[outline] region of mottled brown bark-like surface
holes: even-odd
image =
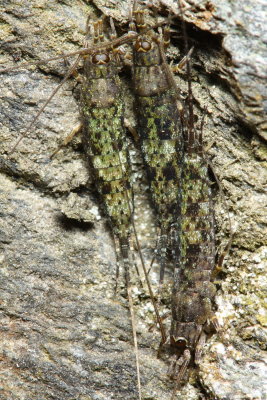
[[[62,78],[67,68],[63,61],[57,61],[37,68],[1,75],[1,186],[0,257],[1,332],[0,399],[129,399],[137,399],[134,356],[130,321],[124,289],[124,280],[121,272],[117,299],[113,295],[116,265],[113,242],[94,189],[78,138],[51,161],[49,157],[79,119],[76,84],[69,80],[59,95],[52,100],[35,127],[12,154],[7,154],[17,138]],[[204,138],[208,153],[225,194],[224,201],[217,197],[215,203],[217,249],[229,239],[228,211],[236,232],[230,253],[226,260],[224,278],[218,285],[216,314],[224,329],[223,333],[212,337],[205,349],[199,373],[202,388],[194,384],[194,377],[177,395],[177,399],[264,399],[266,332],[266,317],[264,305],[266,247],[266,165],[267,153],[263,125],[263,60],[261,36],[264,24],[261,2],[238,2],[238,6],[226,1],[214,3],[215,11],[200,9],[195,13],[187,13],[190,43],[195,45],[192,61],[193,87],[197,113],[200,117],[207,105]],[[25,60],[37,60],[79,49],[83,42],[87,13],[96,19],[102,13],[114,17],[119,35],[127,29],[126,2],[101,1],[87,2],[75,1],[18,2],[1,0],[1,63],[6,67]],[[136,279],[134,290],[141,358],[141,369],[144,399],[169,399],[173,385],[166,376],[167,362],[156,359],[156,348],[160,338],[157,330],[147,331],[153,319],[153,311],[147,295]],[[137,227],[146,257],[151,256],[155,243],[154,217],[144,194],[146,187],[142,179],[135,186],[136,199],[135,206]],[[182,49],[179,18],[172,25],[172,44],[168,58],[178,63]],[[133,125],[132,97],[128,71],[124,69],[122,76],[128,120]],[[170,10],[176,11],[176,1],[154,0],[164,18]],[[177,84],[186,92],[185,75],[176,76]],[[134,166],[137,177],[143,173],[137,156]],[[153,271],[152,280],[158,279]]]

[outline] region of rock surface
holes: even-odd
[[[1,146],[0,163],[1,171],[0,198],[1,210],[0,233],[0,316],[1,320],[0,367],[0,400],[52,399],[63,400],[137,399],[135,361],[129,312],[125,293],[123,272],[120,276],[118,295],[114,297],[116,262],[114,245],[83,157],[79,137],[50,161],[50,156],[79,120],[76,83],[70,79],[59,94],[53,98],[35,125],[11,155],[12,146],[59,83],[68,67],[60,60],[37,67],[1,74]],[[224,193],[223,200],[217,195],[216,211],[218,250],[229,240],[228,212],[235,232],[232,248],[226,260],[224,279],[218,285],[217,316],[223,327],[223,332],[211,338],[205,348],[196,384],[195,376],[176,396],[180,400],[212,399],[227,400],[266,399],[266,327],[267,323],[265,299],[266,279],[263,275],[267,257],[266,226],[266,171],[267,151],[264,128],[264,27],[263,2],[238,1],[238,7],[231,2],[212,0],[207,8],[200,6],[186,12],[190,45],[194,44],[192,80],[197,114],[201,117],[206,106],[207,112],[204,134],[209,156]],[[127,31],[128,1],[95,0],[91,2],[71,1],[25,1],[20,4],[14,0],[1,0],[1,64],[6,68],[23,62],[53,57],[79,49],[83,45],[86,17],[89,13],[93,21],[103,13],[114,18],[119,35]],[[169,364],[155,356],[160,337],[158,331],[148,329],[153,322],[153,310],[146,291],[133,275],[133,287],[141,365],[142,395],[144,400],[170,399],[173,385],[165,375]],[[145,256],[151,256],[155,238],[152,212],[142,191],[146,187],[144,183],[136,186],[136,222]],[[169,59],[177,63],[183,53],[179,16],[172,22],[172,44],[169,50]],[[122,75],[125,91],[128,121],[134,121],[129,70],[123,69]],[[170,12],[178,15],[177,2],[170,0],[154,0],[153,5],[164,19]],[[186,77],[182,73],[175,78],[184,95],[186,91]],[[137,160],[135,167],[138,175],[143,175]],[[157,279],[155,271],[151,279]]]

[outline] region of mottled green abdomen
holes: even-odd
[[[118,71],[117,65],[101,66],[94,67],[97,73],[94,77],[91,64],[90,66],[90,79],[85,79],[82,89],[81,102],[81,111],[83,119],[83,142],[89,164],[95,178],[95,184],[103,202],[105,210],[110,222],[113,233],[121,239],[128,239],[131,229],[131,225],[132,205],[131,207],[132,195],[130,181],[129,160],[127,146],[127,141],[123,124],[123,118],[124,110],[119,80],[117,75]]]
[[[180,119],[176,105],[175,98],[171,90],[167,89],[165,92],[157,96],[146,97],[138,96],[137,98],[138,130],[140,138],[143,157],[146,165],[151,194],[158,216],[158,220],[161,228],[168,231],[171,225],[179,213],[179,200],[181,176],[182,158],[183,151],[182,146],[180,126]]]
[[[177,338],[181,337],[186,339],[186,346],[190,348],[195,349],[197,345],[201,332],[205,331],[213,318],[213,302],[216,291],[215,285],[211,281],[211,274],[215,264],[215,240],[214,217],[207,163],[203,155],[202,151],[197,151],[200,144],[198,136],[195,136],[195,144],[193,144],[189,152],[185,153],[182,180],[182,203],[180,221],[181,230],[180,235],[180,243],[179,256],[175,276],[175,282],[173,296],[171,338]]]
[[[214,267],[215,248],[214,225],[214,219],[210,185],[208,174],[208,169],[207,164],[202,155],[198,154],[185,155],[184,162],[182,185],[181,231],[181,240],[180,267],[184,270],[190,270],[195,272],[204,270],[211,272]],[[196,281],[200,277],[196,275]]]

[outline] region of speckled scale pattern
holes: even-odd
[[[167,79],[165,70],[160,55],[158,44],[148,35],[141,35],[138,40],[151,43],[151,49],[146,52],[139,52],[134,49],[134,58],[133,77],[136,100],[136,111],[138,119],[138,130],[143,158],[146,165],[151,195],[157,214],[158,223],[162,231],[169,234],[172,225],[175,221],[179,212],[180,203],[179,199],[180,193],[181,171],[183,152],[180,117],[176,104],[176,99],[174,91]]]
[[[215,237],[214,218],[211,189],[208,173],[208,165],[204,155],[201,134],[190,132],[194,137],[193,142],[186,137],[185,146],[185,153],[182,177],[182,201],[180,223],[181,227],[179,257],[177,261],[175,274],[172,313],[171,338],[184,337],[187,341],[187,347],[194,353],[201,334],[210,330],[210,321],[213,317],[213,302],[216,291],[215,285],[211,281],[211,274],[215,265]],[[189,131],[185,128],[185,134],[190,135]],[[193,143],[189,147],[188,142]]]
[[[94,55],[87,57],[84,64],[85,75],[82,86],[81,93],[81,112],[83,120],[83,142],[90,168],[93,172],[97,189],[100,195],[113,232],[122,241],[127,242],[130,234],[131,219],[132,215],[132,194],[130,178],[129,156],[127,146],[127,141],[123,124],[124,106],[118,74],[120,67],[113,53],[109,52],[106,65],[97,65],[92,62]]]

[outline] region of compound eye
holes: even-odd
[[[184,348],[186,347],[187,343],[186,339],[182,338],[178,339],[176,343],[177,345],[177,347]]]
[[[152,46],[151,42],[150,42],[146,40],[138,40],[135,45],[135,47],[136,51],[141,52],[147,52],[151,50]]]
[[[172,344],[177,348],[183,351],[187,346],[187,340],[183,337],[174,337],[170,338],[172,339]]]
[[[148,51],[150,50],[152,46],[150,42],[146,41],[142,41],[141,44],[141,45],[143,49],[143,50]]]
[[[110,58],[108,54],[104,53],[97,53],[99,54],[94,54],[92,58],[92,62],[93,64],[102,65],[107,64],[110,60]]]

